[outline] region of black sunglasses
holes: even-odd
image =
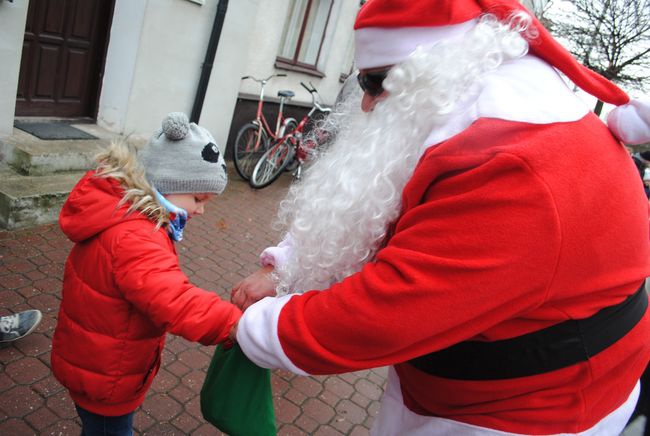
[[[371,96],[375,97],[381,94],[384,90],[383,86],[383,82],[389,72],[389,68],[385,70],[378,71],[359,73],[357,76],[358,82],[362,90],[367,93]]]

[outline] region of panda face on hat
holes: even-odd
[[[156,132],[149,141],[137,155],[145,170],[147,179],[161,194],[186,193],[209,193],[220,194],[224,190],[227,183],[226,165],[220,150],[211,134],[205,129],[194,123],[190,123],[186,115],[180,112],[175,112],[167,115],[162,123],[162,129]]]

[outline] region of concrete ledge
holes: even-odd
[[[88,170],[94,166],[94,156],[110,144],[111,138],[104,138],[89,140],[55,140],[47,141],[39,139],[18,129],[14,129],[13,134],[9,137],[2,140],[2,147],[3,153],[6,157],[6,161],[10,166],[21,174],[28,175],[43,175],[58,172]]]
[[[61,208],[71,190],[85,172],[72,172],[34,177],[17,174],[9,169],[2,169],[0,173],[0,228],[11,230],[21,228],[56,222]]]

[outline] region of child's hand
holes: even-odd
[[[231,302],[237,306],[242,310],[246,310],[251,305],[263,298],[269,296],[276,296],[275,283],[271,275],[273,268],[272,266],[267,266],[260,269],[235,285],[231,291]]]
[[[232,346],[236,341],[236,337],[238,325],[238,322],[234,324],[229,333],[228,339],[227,342],[229,343],[229,347],[226,348],[228,348],[232,347]]]

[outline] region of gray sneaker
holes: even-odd
[[[39,310],[27,310],[13,315],[0,317],[0,343],[14,341],[27,335],[33,331],[38,325],[43,317]]]

